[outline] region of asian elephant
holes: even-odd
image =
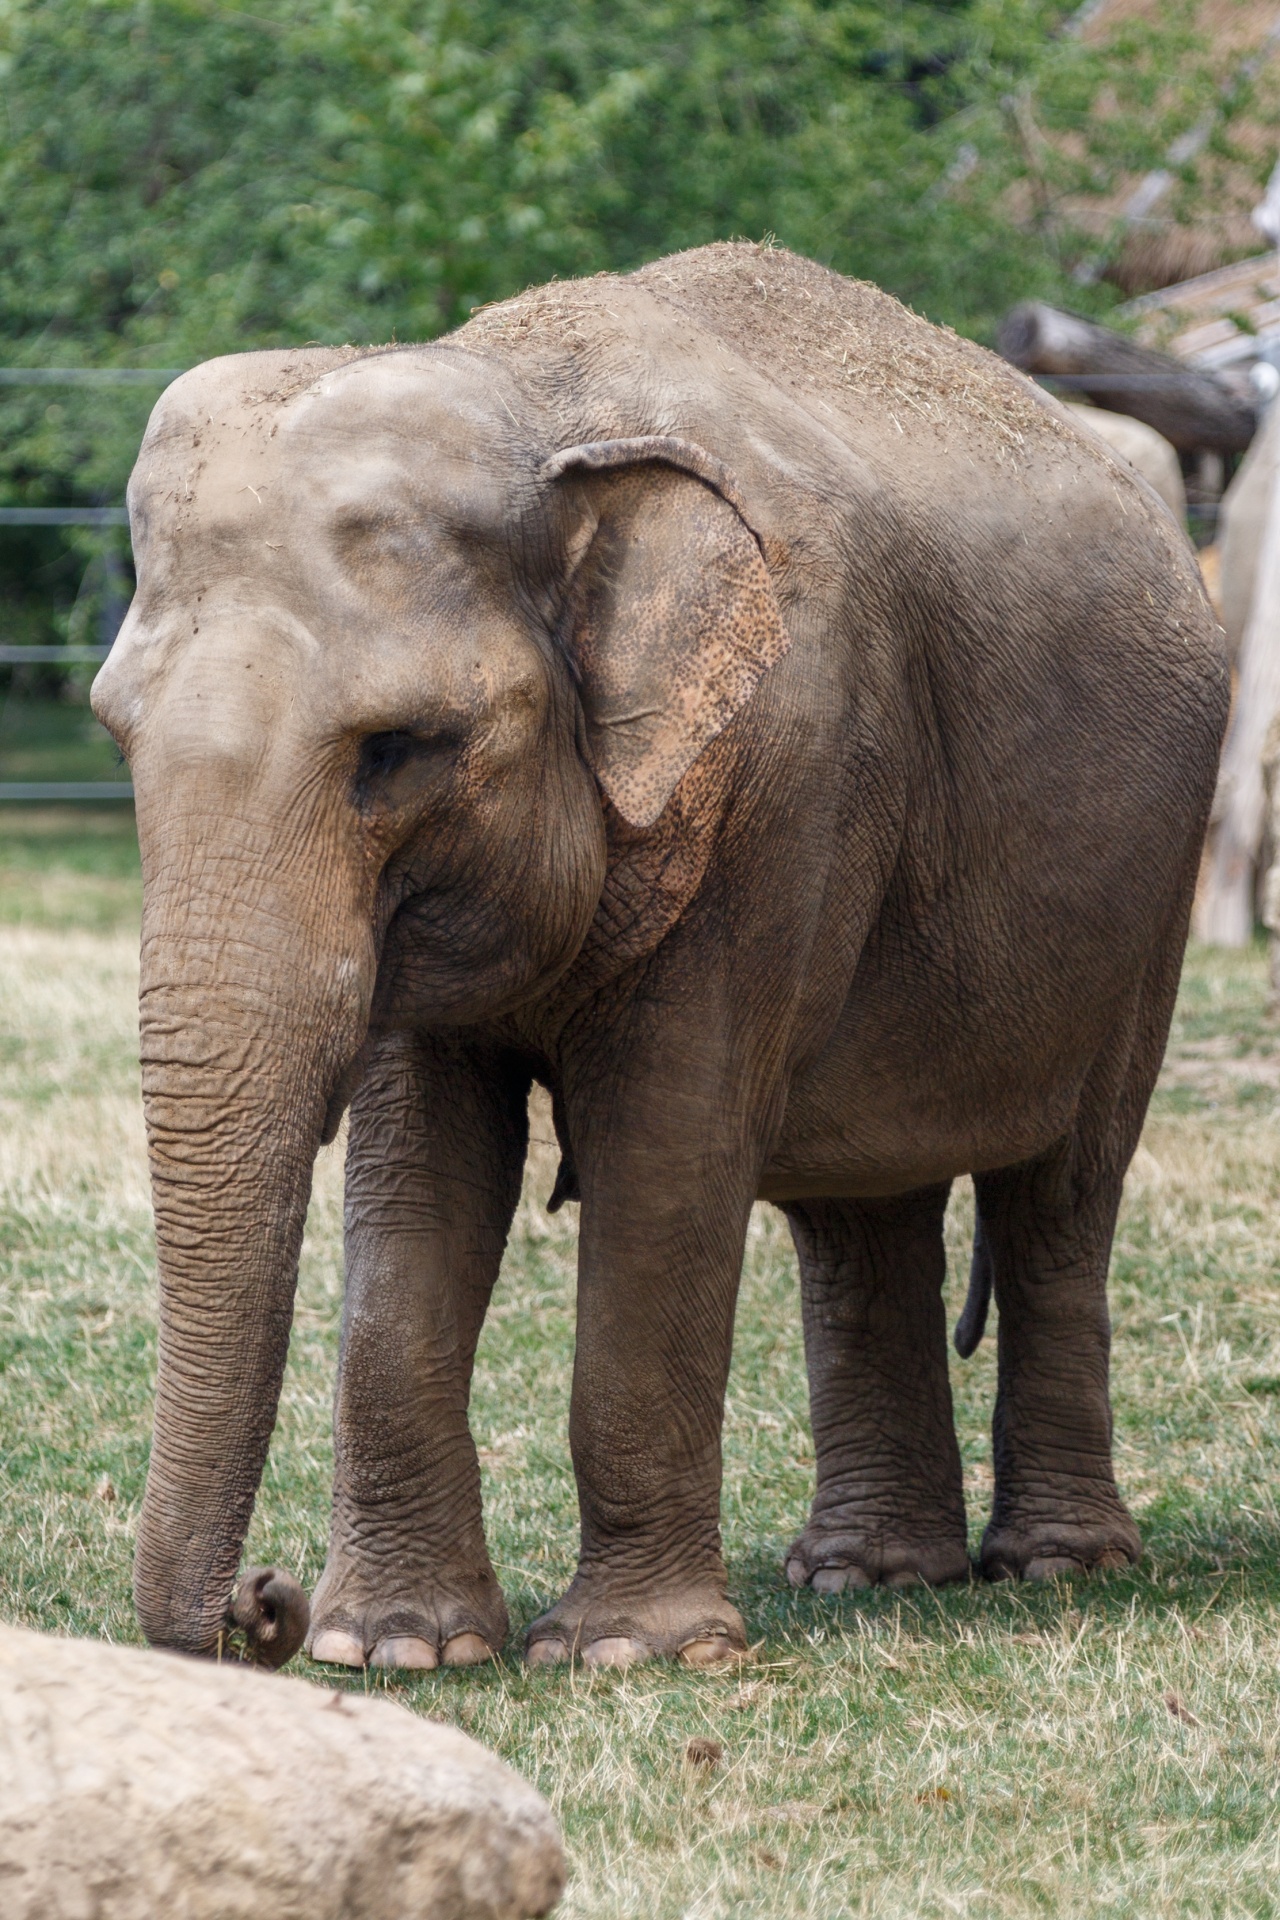
[[[140,1039],[161,1277],[161,1337],[154,1445],[137,1550],[136,1601],[149,1640],[199,1652],[218,1643],[276,1412],[313,1158],[349,1103],[347,1293],[335,1411],[336,1480],[328,1563],[311,1612],[315,1658],[414,1667],[487,1658],[508,1622],[486,1547],[467,1404],[473,1357],[521,1181],[530,1082],[550,1088],[563,1158],[555,1198],[581,1199],[578,1335],[569,1429],[581,1507],[581,1565],[567,1593],[528,1630],[531,1661],[715,1660],[744,1647],[718,1534],[722,1409],[747,1216],[759,1196],[787,1211],[799,1256],[818,1483],[787,1574],[820,1588],[966,1576],[966,1523],[945,1356],[943,1210],[954,1177],[974,1174],[980,1215],[962,1348],[977,1342],[992,1284],[1000,1310],[994,1508],[981,1551],[986,1573],[1035,1576],[1132,1560],[1140,1545],[1111,1473],[1106,1274],[1118,1199],[1166,1039],[1228,692],[1219,638],[1184,536],[1138,476],[1015,371],[879,293],[775,248],[734,243],[518,296],[430,346],[250,353],[206,363],[175,383],[156,406],[129,490],[139,590],[93,699],[132,765],[145,875]]]

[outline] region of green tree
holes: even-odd
[[[1132,45],[1123,72],[1063,29],[1072,9],[1044,0],[360,0],[255,0],[252,14],[200,0],[0,0],[0,356],[10,364],[183,366],[222,351],[311,340],[429,338],[464,319],[472,307],[548,277],[630,266],[665,251],[731,235],[765,235],[885,285],[930,315],[982,336],[1013,297],[1063,294],[1078,245],[1060,209],[1110,167],[1155,163],[1168,126],[1183,122],[1205,90],[1179,3]],[[148,408],[146,393],[0,388],[0,502],[118,500]],[[25,600],[31,621],[47,623],[82,575],[87,543],[40,537],[0,551],[0,587],[17,619],[17,576],[49,575]],[[1140,108],[1093,125],[1093,105],[1104,82]],[[1171,95],[1167,72],[1171,48],[1181,61]]]

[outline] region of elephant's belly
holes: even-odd
[[[931,1061],[913,1049],[879,1051],[853,1044],[833,1047],[791,1090],[779,1136],[760,1182],[759,1197],[778,1203],[806,1198],[883,1196],[945,1181],[967,1172],[1015,1164],[1042,1153],[1071,1129],[1085,1070],[1083,1062],[1076,1072],[1037,1073],[1030,1063],[1026,1072],[1003,1076],[982,1065],[938,1055]]]

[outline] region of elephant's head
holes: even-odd
[[[701,747],[722,729],[787,643],[757,545],[713,460],[679,442],[615,442],[560,450],[514,379],[479,356],[446,346],[349,357],[328,353],[246,355],[207,364],[175,383],[155,410],[129,490],[139,591],[92,699],[132,765],[144,875],[140,1047],[161,1276],[161,1337],[155,1437],[138,1548],[135,1593],[149,1640],[196,1651],[216,1644],[274,1421],[314,1154],[337,1127],[372,1022],[467,1023],[540,996],[574,960],[598,905],[607,861],[602,793],[637,828],[652,822]]]

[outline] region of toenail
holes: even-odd
[[[885,1577],[883,1584],[887,1587],[894,1590],[904,1590],[923,1583],[923,1576],[916,1571],[906,1570],[899,1570]]]
[[[683,1665],[694,1668],[703,1668],[719,1664],[729,1660],[740,1660],[743,1656],[743,1650],[732,1643],[725,1634],[699,1637],[687,1643],[679,1649],[678,1658]]]
[[[370,1659],[370,1666],[378,1668],[431,1671],[439,1666],[439,1656],[435,1647],[426,1639],[415,1636],[389,1636],[379,1641]]]
[[[623,1669],[652,1658],[650,1649],[638,1640],[624,1636],[605,1636],[594,1641],[586,1649],[583,1656],[584,1663],[590,1667]]]
[[[1122,1549],[1112,1548],[1104,1551],[1095,1562],[1095,1568],[1100,1571],[1106,1571],[1126,1569],[1132,1564],[1128,1554]]]
[[[568,1659],[568,1649],[564,1641],[557,1638],[540,1638],[530,1643],[526,1650],[525,1657],[526,1664],[530,1666],[550,1666],[564,1664]]]
[[[441,1653],[441,1663],[446,1667],[466,1667],[478,1665],[492,1660],[494,1654],[488,1643],[479,1635],[473,1632],[463,1632],[452,1637],[445,1643]]]
[[[802,1561],[798,1557],[787,1560],[785,1569],[787,1580],[792,1588],[801,1588],[806,1584],[809,1578],[808,1571]]]
[[[363,1644],[348,1632],[329,1628],[315,1634],[308,1654],[312,1661],[323,1664],[334,1664],[352,1667],[363,1667],[365,1663]]]
[[[848,1583],[849,1570],[836,1567],[820,1567],[813,1573],[810,1584],[815,1591],[824,1594],[835,1594],[843,1591]]]
[[[1023,1578],[1030,1581],[1046,1581],[1058,1578],[1067,1578],[1078,1575],[1084,1571],[1082,1564],[1074,1558],[1061,1555],[1046,1554],[1032,1559],[1024,1569]]]

